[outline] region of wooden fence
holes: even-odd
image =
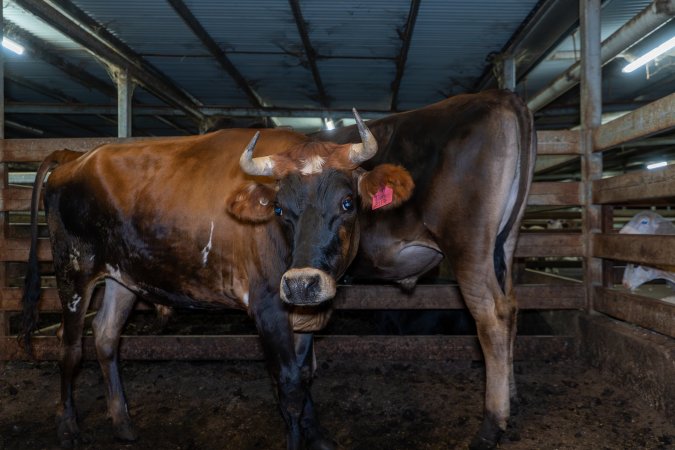
[[[30,185],[9,184],[9,178],[20,179],[18,175],[22,170],[30,170],[51,151],[63,148],[84,151],[106,142],[118,141],[114,138],[104,139],[61,139],[5,140],[0,142],[0,165],[3,176],[0,194],[0,206],[2,225],[0,240],[0,335],[0,359],[18,359],[25,358],[14,337],[10,335],[9,316],[20,311],[21,288],[18,281],[28,254],[27,214],[31,192]],[[482,356],[475,336],[323,336],[318,339],[317,346],[322,355],[376,355],[380,358],[478,359]],[[261,354],[255,336],[125,336],[121,345],[122,357],[148,359],[179,359],[260,358]],[[458,288],[453,285],[419,285],[412,296],[393,286],[354,286],[341,286],[334,302],[337,310],[412,309],[464,309]],[[585,296],[582,284],[567,282],[563,284],[517,285],[516,290],[519,305],[522,310],[579,310],[585,308]],[[583,257],[582,235],[578,233],[523,233],[516,251],[516,258]],[[574,348],[573,332],[565,335],[525,336],[519,337],[517,353],[520,358],[548,358],[569,356]],[[545,183],[534,183],[529,201],[530,205],[578,206],[582,204],[580,183]],[[552,132],[539,132],[539,153],[547,155],[579,155],[579,133],[574,131]],[[38,359],[55,359],[59,353],[55,336],[36,337],[36,355]],[[40,312],[59,312],[60,305],[55,287],[43,287]],[[38,256],[41,263],[50,263],[51,257],[48,239],[40,238]],[[91,342],[85,338],[85,357],[93,355]]]
[[[602,283],[565,281],[559,284],[518,284],[515,289],[520,310],[593,310],[675,338],[675,304],[631,293],[613,286],[611,260],[675,265],[675,236],[632,236],[615,234],[612,225],[612,206],[660,201],[675,196],[675,165],[657,171],[642,171],[591,181],[587,190],[582,182],[534,182],[528,202],[528,206],[580,207],[584,205],[602,206],[602,232],[522,232],[516,251],[516,258],[585,257],[587,261],[603,258],[605,268]],[[27,259],[29,245],[25,220],[30,201],[31,187],[10,184],[10,174],[28,170],[53,150],[64,148],[84,151],[106,142],[119,141],[113,137],[92,139],[0,140],[0,169],[2,176],[0,191],[0,359],[21,359],[25,357],[10,330],[9,317],[20,310],[21,289],[17,284],[17,267]],[[317,343],[318,351],[326,358],[340,355],[387,359],[480,359],[480,350],[475,336],[320,336]],[[257,359],[262,357],[256,336],[124,336],[121,345],[122,357],[143,359]],[[456,285],[419,285],[411,296],[392,286],[354,286],[341,286],[334,302],[338,310],[419,309],[460,309],[464,307]],[[594,152],[602,152],[628,141],[648,136],[675,126],[675,93],[594,130],[592,142]],[[564,357],[573,354],[576,343],[574,330],[569,329],[561,335],[518,336],[516,357],[523,359]],[[538,135],[538,155],[583,155],[582,133],[578,131],[539,131]],[[36,338],[36,355],[38,359],[56,359],[59,345],[54,336]],[[55,287],[44,287],[40,307],[41,312],[61,311]],[[38,259],[45,264],[51,261],[48,239],[40,238]],[[92,339],[85,338],[85,357],[94,357]],[[585,192],[591,192],[592,200],[586,203]]]

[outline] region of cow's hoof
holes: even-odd
[[[472,440],[469,446],[469,450],[492,450],[497,448],[498,440],[495,440],[483,437],[477,434]]]
[[[306,447],[310,450],[333,450],[337,449],[337,443],[330,439],[325,437],[317,437],[313,439],[306,442]]]
[[[64,417],[57,417],[57,433],[61,448],[72,448],[78,445],[80,441],[80,434],[78,425],[75,417],[71,416]]]
[[[491,450],[497,448],[504,431],[498,426],[496,421],[489,417],[485,417],[478,432],[469,445],[469,450]]]
[[[114,426],[114,435],[117,440],[127,442],[133,442],[138,440],[138,436],[132,424],[128,420]]]

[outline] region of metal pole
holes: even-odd
[[[502,65],[501,69],[502,73],[500,79],[500,89],[507,89],[515,93],[516,83],[516,66],[514,58],[512,55],[505,55],[502,61]]]
[[[584,252],[585,256],[584,277],[588,310],[593,310],[593,298],[595,287],[602,285],[602,259],[592,257],[592,239],[594,234],[601,232],[602,222],[601,206],[592,204],[592,181],[602,177],[602,153],[594,154],[592,136],[594,129],[600,126],[602,108],[601,91],[602,93],[600,35],[600,0],[580,0],[581,41],[581,110],[582,180],[584,191]]]
[[[128,70],[124,69],[113,69],[112,74],[117,87],[118,125],[118,137],[131,137],[132,131],[132,99],[134,86],[130,76]]]

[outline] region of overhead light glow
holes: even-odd
[[[662,162],[652,163],[647,165],[646,167],[650,170],[658,168],[667,166],[668,164],[668,162],[664,161],[660,161]]]
[[[325,129],[327,130],[331,130],[335,129],[335,126],[333,120],[329,118],[325,118],[324,120],[325,124]]]
[[[625,73],[629,73],[644,65],[650,61],[667,52],[675,47],[675,36],[667,41],[626,65],[622,70]]]
[[[20,55],[23,54],[24,50],[25,50],[23,46],[3,36],[2,41],[2,46]]]

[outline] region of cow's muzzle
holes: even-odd
[[[280,286],[280,295],[282,300],[287,303],[295,305],[317,305],[333,298],[336,292],[336,284],[334,279],[324,271],[313,268],[294,268],[285,272],[281,279]]]

